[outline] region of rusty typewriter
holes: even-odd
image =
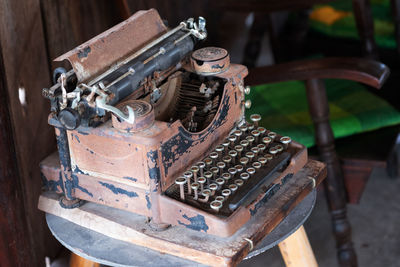
[[[304,146],[259,125],[260,115],[252,114],[246,122],[245,111],[251,103],[244,98],[251,90],[243,83],[248,71],[245,66],[231,63],[228,52],[222,48],[212,47],[199,48],[207,35],[205,18],[183,20],[176,28],[167,28],[155,10],[139,11],[130,18],[56,59],[56,61],[68,60],[72,66],[72,70],[55,69],[53,87],[43,89],[43,95],[51,101],[49,124],[55,127],[60,165],[60,175],[53,175],[51,169],[43,165],[42,170],[45,189],[60,194],[60,205],[65,208],[74,208],[87,201],[135,213],[149,218],[152,224],[162,227],[168,225],[187,226],[191,229],[223,237],[231,236],[255,214],[259,206],[267,202],[307,163],[307,152]]]

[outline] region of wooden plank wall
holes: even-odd
[[[46,123],[50,104],[41,95],[41,88],[51,86],[51,71],[56,65],[50,60],[123,20],[121,10],[118,1],[96,0],[0,0],[0,82],[1,112],[0,153],[0,262],[0,266],[44,266],[45,256],[54,257],[60,249],[58,242],[53,238],[48,229],[42,212],[37,209],[37,203],[41,188],[41,181],[38,163],[55,149],[55,139],[52,128]],[[20,104],[19,95],[24,90],[26,104]]]

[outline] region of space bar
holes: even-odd
[[[233,211],[237,209],[241,205],[249,198],[250,198],[255,191],[269,179],[272,175],[289,161],[291,155],[287,152],[284,152],[277,157],[273,159],[264,166],[258,170],[255,174],[251,176],[247,182],[242,186],[241,190],[237,192],[233,195],[229,201],[229,209]]]

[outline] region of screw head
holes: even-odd
[[[250,86],[246,86],[244,89],[244,93],[247,95],[249,95],[251,91],[251,90]]]
[[[251,100],[246,100],[244,103],[244,105],[246,109],[250,109],[252,104]]]

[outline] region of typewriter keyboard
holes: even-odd
[[[261,118],[259,114],[254,114],[250,117],[253,123],[247,123],[236,130],[201,161],[192,166],[176,179],[174,184],[166,190],[166,194],[173,198],[206,211],[228,216],[235,210],[246,202],[255,191],[263,185],[274,179],[274,174],[287,166],[291,157],[291,151],[290,146],[291,138],[286,136],[279,136],[275,132],[269,131],[262,127],[258,127],[258,122]]]

